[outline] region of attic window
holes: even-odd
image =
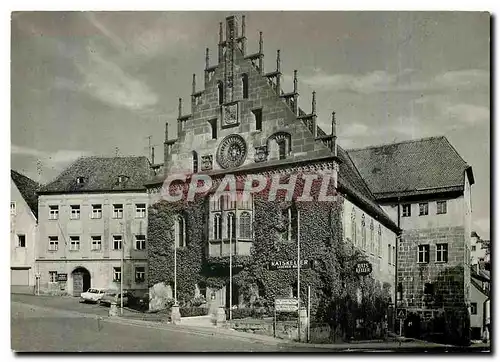
[[[117,179],[118,184],[122,184],[126,182],[128,180],[128,176],[123,175],[119,175]]]
[[[82,176],[80,176],[76,178],[77,185],[81,185],[85,183],[85,178]]]

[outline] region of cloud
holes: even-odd
[[[454,124],[460,123],[464,126],[473,126],[485,122],[489,122],[490,116],[490,111],[488,107],[481,106],[470,104],[460,103],[462,104],[453,104],[441,105],[441,111],[443,116],[447,116],[450,120],[455,121]]]
[[[377,70],[361,74],[329,74],[320,69],[315,69],[313,72],[299,77],[299,81],[304,83],[313,88],[326,89],[341,92],[351,92],[361,94],[369,94],[391,92],[435,92],[458,91],[467,91],[480,89],[489,90],[489,79],[490,75],[488,71],[476,69],[469,69],[457,71],[451,71],[439,74],[432,77],[427,77],[412,69],[405,69],[398,73],[391,73],[384,70]]]
[[[16,155],[29,157],[36,158],[40,162],[42,166],[49,168],[61,169],[63,168],[80,157],[85,156],[89,156],[92,154],[90,152],[81,150],[59,150],[55,152],[50,152],[36,149],[24,146],[22,146],[11,144],[11,154]]]
[[[99,100],[104,103],[132,110],[142,110],[150,107],[156,104],[158,100],[158,96],[150,90],[146,84],[128,74],[117,64],[104,58],[104,57],[89,47],[87,61],[75,62],[76,67],[83,77],[83,83],[78,86],[78,89]],[[69,85],[62,83],[63,87]]]
[[[367,125],[359,123],[351,123],[344,127],[339,129],[339,136],[342,137],[348,137],[346,138],[362,136],[366,135],[369,131],[369,127]]]

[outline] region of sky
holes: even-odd
[[[490,237],[490,20],[488,13],[469,12],[245,12],[246,24],[248,54],[258,51],[258,31],[264,32],[265,72],[275,70],[276,49],[280,49],[285,92],[291,91],[293,70],[298,70],[299,105],[308,113],[311,108],[311,92],[317,91],[318,124],[328,133],[331,129],[330,113],[336,111],[338,143],[348,149],[444,134],[473,170],[476,182],[472,189],[473,227],[484,240]],[[217,60],[218,23],[233,13],[223,12],[14,12],[11,24],[11,167],[42,183],[50,181],[79,156],[148,155],[148,142],[155,146],[155,162],[162,162],[165,122],[170,124],[170,134],[175,137],[178,98],[182,97],[189,104],[193,72],[202,85],[206,46],[210,49],[211,65]]]

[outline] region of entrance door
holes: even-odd
[[[72,272],[73,282],[73,296],[79,297],[82,292],[87,291],[90,287],[91,285],[90,274],[87,269],[83,268],[77,268]]]

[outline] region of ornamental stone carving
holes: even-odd
[[[241,135],[233,134],[228,136],[222,140],[217,151],[217,161],[221,168],[225,169],[230,168],[238,167],[242,165],[246,157],[247,153],[247,146],[245,141]]]
[[[213,168],[213,156],[211,155],[204,155],[203,157],[202,155],[201,167],[202,171],[206,171],[214,169]]]
[[[255,148],[255,162],[262,162],[267,161],[267,146],[261,146]]]

